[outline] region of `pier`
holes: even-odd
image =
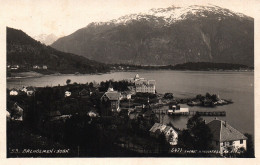
[[[154,110],[152,111],[156,114],[166,114],[176,116],[182,115],[185,116],[193,116],[197,114],[201,116],[226,116],[226,112],[224,111],[197,111],[181,112],[173,112],[169,113],[168,110]]]

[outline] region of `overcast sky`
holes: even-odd
[[[112,19],[115,19],[126,14],[144,12],[152,8],[168,7],[174,5],[174,6],[199,5],[204,5],[211,4],[226,8],[236,12],[240,12],[254,18],[259,9],[256,7],[260,5],[259,0],[185,0],[187,1],[181,0],[12,0],[8,1],[0,0],[1,4],[0,9],[1,22],[4,22],[7,26],[23,30],[26,33],[31,36],[35,36],[41,34],[50,34],[52,33],[58,36],[68,35],[92,22],[108,21]]]

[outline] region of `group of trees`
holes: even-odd
[[[216,94],[212,94],[212,96],[210,93],[206,93],[205,96],[203,96],[200,94],[196,96],[196,100],[197,99],[201,101],[205,100],[204,99],[213,101],[214,102],[218,101],[218,96]]]
[[[131,86],[135,85],[134,84],[130,82],[124,80],[120,81],[116,81],[111,80],[107,81],[104,81],[100,82],[100,84],[99,91],[102,92],[106,92],[109,87],[109,85],[112,85],[113,89],[119,91],[127,91],[130,89],[127,87]]]
[[[196,115],[194,116],[188,120],[187,125],[187,129],[183,130],[179,137],[180,141],[179,141],[181,146],[188,149],[205,150],[213,149],[211,145],[213,136],[210,129],[206,124],[204,120],[198,115]]]

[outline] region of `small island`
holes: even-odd
[[[225,105],[233,103],[233,101],[232,100],[222,99],[219,97],[219,95],[206,93],[205,97],[200,94],[195,97],[196,98],[190,99],[192,100],[188,102],[187,105],[192,106],[196,106],[213,107],[218,106]]]

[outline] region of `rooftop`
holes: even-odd
[[[106,96],[107,96],[109,100],[119,100],[120,98],[120,93],[116,91],[111,91],[107,92],[101,97]]]
[[[168,131],[172,128],[174,131],[174,132],[178,133],[171,127],[160,123],[155,123],[149,131],[155,133],[160,132],[158,131],[166,133]]]
[[[211,130],[213,135],[213,140],[219,141],[220,142],[231,141],[238,140],[247,139],[245,135],[244,135],[240,132],[231,126],[226,122],[218,119],[214,119],[214,120],[210,122],[207,124]]]

